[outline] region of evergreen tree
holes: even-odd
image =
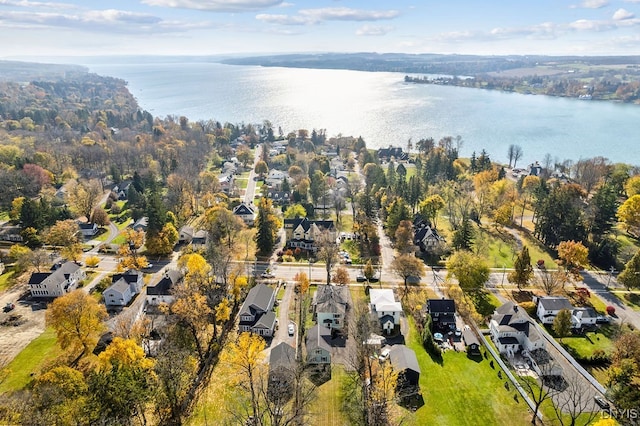
[[[527,246],[523,246],[522,250],[518,254],[515,260],[514,265],[514,271],[509,274],[508,278],[510,282],[516,283],[519,290],[526,286],[533,275],[533,268],[531,264],[531,260]]]
[[[452,243],[453,247],[457,250],[470,250],[473,244],[474,236],[474,230],[471,221],[467,218],[463,218],[460,226],[453,234],[453,238]]]
[[[155,236],[162,231],[163,228],[167,221],[167,212],[159,194],[153,191],[149,196],[147,202],[146,214],[148,218],[147,236]]]
[[[258,213],[256,221],[257,232],[256,241],[258,250],[262,255],[266,255],[272,252],[275,244],[278,230],[280,227],[280,221],[274,213],[271,200],[267,198],[261,198],[258,204]]]

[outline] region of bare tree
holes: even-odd
[[[588,426],[598,415],[600,410],[594,406],[594,397],[596,394],[592,386],[586,382],[584,378],[575,371],[570,371],[563,374],[565,389],[554,398],[554,410],[559,421],[563,425],[577,426],[578,424]]]
[[[561,289],[566,281],[566,275],[563,271],[559,270],[549,271],[551,270],[544,269],[540,271],[540,272],[537,278],[538,285],[544,290],[546,295],[551,295]]]
[[[338,256],[340,249],[336,242],[336,239],[330,231],[322,231],[316,238],[318,249],[316,253],[318,260],[325,262],[326,274],[326,281],[327,285],[330,285],[332,267],[338,260]]]
[[[535,405],[532,420],[532,424],[537,424],[539,408],[544,402],[553,398],[562,390],[562,377],[561,369],[554,359],[543,349],[538,349],[531,352],[531,356],[535,363],[535,369],[538,374],[537,380],[529,376],[520,378],[520,383],[527,392]]]
[[[521,146],[520,145],[516,145],[514,146],[513,159],[514,160],[513,167],[515,168],[517,164],[517,161],[521,159],[523,155],[523,150]]]
[[[510,144],[508,148],[507,155],[509,160],[509,164],[508,167],[511,168],[514,156],[515,150],[515,146],[514,144]]]

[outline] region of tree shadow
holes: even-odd
[[[483,317],[489,316],[493,314],[496,308],[491,302],[490,293],[483,291],[478,291],[471,294],[470,295],[472,301],[475,307],[477,312]]]
[[[415,412],[420,408],[425,405],[424,399],[421,394],[413,394],[415,395],[404,396],[399,398],[398,404],[408,410]]]

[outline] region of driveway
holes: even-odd
[[[640,329],[640,312],[634,310],[622,302],[608,290],[607,286],[614,288],[619,286],[615,277],[611,278],[609,274],[605,274],[589,271],[582,272],[583,283],[589,290],[602,300],[605,304],[613,306],[616,310],[616,316],[620,322],[630,324],[636,329]]]

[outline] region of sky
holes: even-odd
[[[380,52],[504,55],[508,54],[575,55],[640,55],[640,0],[439,0],[177,0],[62,0],[54,2],[23,0],[0,0],[0,58],[123,55],[179,55],[262,54],[305,52]]]

